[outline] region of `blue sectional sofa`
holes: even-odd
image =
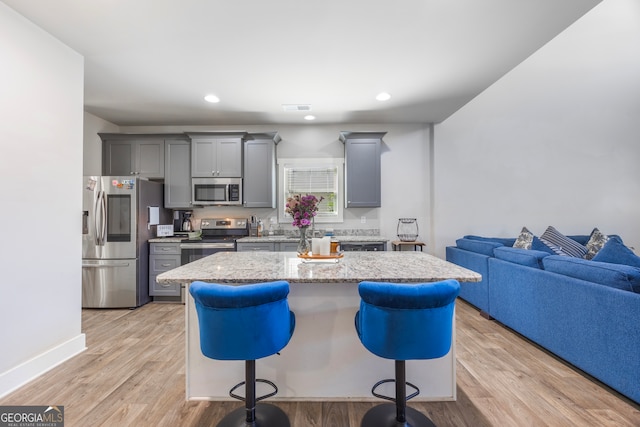
[[[483,280],[478,283],[461,283],[460,297],[480,309],[481,313],[500,322],[636,402],[640,404],[640,265],[628,247],[620,259],[611,259],[610,254],[615,253],[623,242],[616,236],[610,238],[601,252],[610,255],[596,256],[591,260],[554,254],[551,250],[513,248],[516,239],[492,238],[473,236],[466,236],[445,250],[447,260],[482,274]],[[585,246],[590,236],[568,236],[580,244]]]

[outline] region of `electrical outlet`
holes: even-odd
[[[366,223],[366,216],[361,216],[361,223],[364,224]]]

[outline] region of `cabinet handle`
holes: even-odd
[[[162,267],[169,267],[172,265],[169,263],[165,263],[167,264],[161,264]]]
[[[173,285],[167,284],[159,284],[161,287],[166,288],[170,287]]]

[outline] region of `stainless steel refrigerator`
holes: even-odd
[[[138,307],[150,301],[148,289],[148,240],[155,236],[156,224],[171,224],[171,212],[163,208],[163,184],[142,179],[123,176],[85,176],[83,184],[83,210],[82,237],[83,241],[82,264],[82,308],[103,308]]]

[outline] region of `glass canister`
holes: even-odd
[[[331,237],[330,246],[330,252],[331,254],[335,254],[339,252],[340,248],[339,246],[339,242],[336,237]]]
[[[397,231],[397,235],[400,241],[412,242],[416,241],[419,234],[418,226],[416,218],[400,218],[398,222]]]

